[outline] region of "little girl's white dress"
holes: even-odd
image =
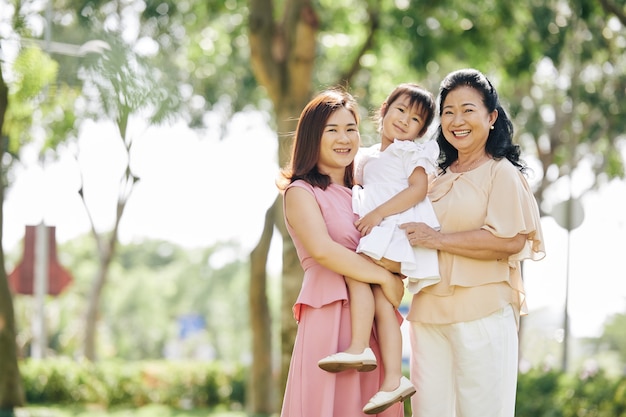
[[[352,203],[354,212],[362,217],[400,192],[408,187],[408,179],[416,167],[423,167],[427,174],[435,173],[437,166],[436,162],[439,155],[439,147],[436,141],[430,140],[422,144],[411,141],[394,140],[382,153],[380,149],[380,143],[367,148],[361,148],[357,156],[355,174],[358,185],[353,186]],[[356,253],[363,253],[376,260],[384,258],[401,263],[401,273],[408,278],[407,290],[415,294],[425,287],[440,282],[438,263],[437,250],[411,246],[404,230],[398,226],[407,222],[423,222],[436,229],[440,226],[430,201],[427,197],[416,205],[403,212],[388,216],[366,236],[361,237]]]

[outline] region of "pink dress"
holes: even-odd
[[[283,417],[347,417],[366,416],[361,410],[371,397],[377,392],[382,381],[382,367],[379,347],[373,331],[370,346],[379,360],[377,370],[360,373],[354,370],[337,373],[329,373],[319,368],[317,362],[328,355],[343,351],[348,347],[351,337],[350,313],[347,288],[343,276],[319,265],[306,251],[294,235],[292,227],[287,222],[287,228],[294,242],[304,273],[302,287],[293,309],[295,318],[298,322],[298,330],[292,355],[281,415]],[[360,236],[353,224],[357,217],[352,210],[351,190],[333,183],[325,190],[313,186],[299,179],[287,187],[300,187],[311,193],[318,202],[331,238],[352,250],[356,249]],[[399,403],[377,415],[387,417],[402,417],[404,407]]]

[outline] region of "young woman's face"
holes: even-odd
[[[320,154],[318,165],[320,172],[331,176],[334,183],[337,178],[342,182],[345,168],[352,163],[359,147],[360,141],[360,137],[356,120],[352,113],[347,109],[342,107],[335,111],[329,118],[323,130],[320,146]],[[333,177],[335,173],[337,177]]]
[[[419,106],[410,106],[410,99],[408,95],[402,95],[393,102],[386,105],[385,112],[382,123],[382,134],[383,142],[391,143],[394,139],[403,140],[413,140],[417,138],[424,125],[424,121],[423,114],[418,111]]]
[[[484,149],[489,134],[490,128],[495,122],[497,118],[497,109],[490,113],[484,105],[482,95],[474,88],[467,86],[460,86],[449,92],[442,105],[441,126],[443,134],[446,140],[460,152],[469,153]]]

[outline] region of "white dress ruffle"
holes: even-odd
[[[439,155],[439,145],[433,140],[420,144],[410,141],[396,140],[381,153],[379,144],[360,150],[356,162],[356,180],[360,185],[353,186],[352,202],[354,212],[362,217],[400,192],[408,187],[408,179],[416,167],[423,167],[428,175],[434,173],[437,167],[436,162]],[[414,294],[427,286],[435,284],[440,281],[437,252],[434,250],[411,246],[404,231],[399,228],[400,224],[408,222],[423,222],[434,228],[439,229],[439,223],[429,199],[425,199],[404,212],[388,216],[366,236],[362,237],[357,248],[357,253],[363,253],[376,260],[384,258],[401,263],[401,273],[408,277],[407,289]]]

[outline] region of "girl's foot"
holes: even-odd
[[[370,348],[365,348],[362,354],[353,354],[342,352],[330,355],[318,362],[318,366],[325,371],[334,373],[352,369],[361,372],[367,372],[376,369],[377,365],[376,358],[373,352]]]
[[[397,402],[402,402],[414,394],[415,394],[416,390],[412,384],[406,377],[402,376],[398,388],[390,392],[380,391],[373,396],[365,406],[362,411],[366,414],[378,414],[385,410]]]

